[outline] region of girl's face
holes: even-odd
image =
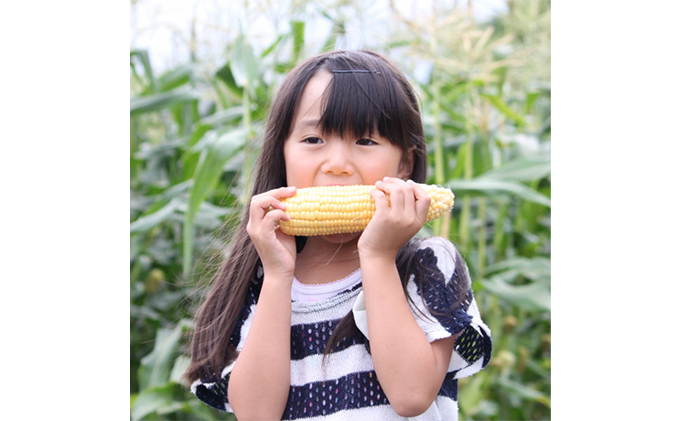
[[[286,168],[287,185],[299,188],[315,186],[364,184],[371,185],[387,176],[407,179],[410,174],[410,165],[402,165],[402,150],[375,131],[371,137],[349,138],[347,134],[342,138],[335,134],[323,134],[321,128],[318,124],[322,115],[321,104],[324,91],[332,79],[331,73],[322,70],[312,77],[304,88],[292,126],[291,134],[284,142],[284,156]]]

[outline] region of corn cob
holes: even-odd
[[[343,186],[311,187],[298,189],[295,196],[281,200],[286,205],[286,213],[291,217],[289,221],[279,221],[279,227],[283,233],[290,235],[309,236],[358,232],[364,230],[375,212],[375,202],[368,192],[376,187],[372,185],[351,185]],[[427,221],[435,219],[451,209],[454,202],[454,196],[450,189],[433,185],[423,185],[431,198]]]

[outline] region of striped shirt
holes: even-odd
[[[428,410],[417,417],[403,418],[392,409],[377,378],[370,352],[363,294],[360,282],[333,296],[316,301],[293,301],[291,335],[291,384],[283,420],[335,421],[352,420],[415,420],[419,421],[458,420],[458,379],[476,373],[488,363],[491,355],[490,329],[482,321],[471,289],[466,265],[451,243],[441,238],[432,237],[422,240],[415,254],[417,273],[410,273],[407,288],[414,317],[430,342],[458,334],[447,373],[437,397]],[[200,379],[193,383],[191,390],[198,398],[212,407],[232,412],[227,395],[227,386],[234,362],[222,370],[220,378]],[[231,336],[231,342],[239,352],[244,345],[256,307],[262,280],[260,270],[257,282],[252,283],[239,319]],[[340,320],[350,312],[354,312],[355,321],[359,331],[341,341],[323,361],[323,353],[330,336]]]

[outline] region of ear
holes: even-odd
[[[403,154],[399,167],[397,177],[403,180],[408,180],[413,173],[414,161],[414,155],[413,148]]]

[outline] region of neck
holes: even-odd
[[[359,257],[357,249],[357,244],[359,235],[348,238],[346,242],[337,238],[315,237],[308,237],[307,241],[303,250],[296,258],[296,264],[295,275],[298,280],[303,283],[315,283],[315,284],[332,282],[342,278],[359,268]]]
[[[345,239],[335,236],[331,239],[322,236],[308,237],[306,245],[298,257],[311,262],[320,264],[343,263],[354,261],[358,262],[359,256],[357,251],[358,235]]]

